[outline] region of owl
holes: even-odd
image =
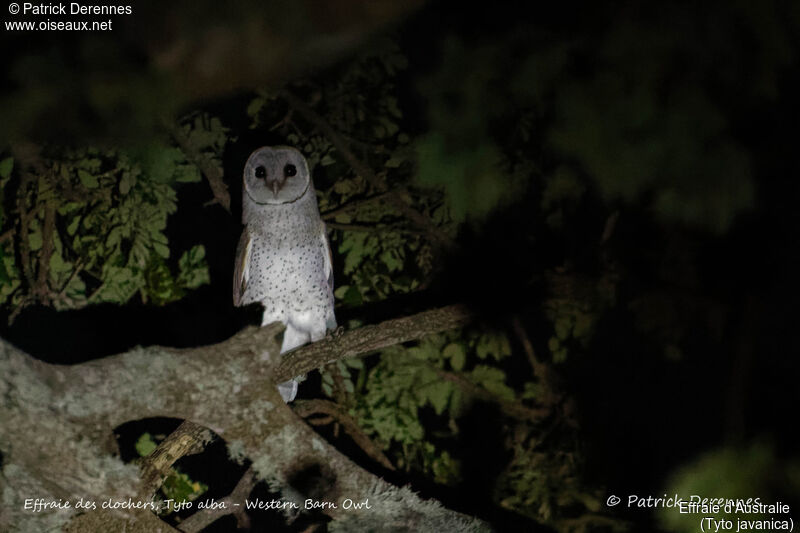
[[[278,320],[285,325],[281,354],[324,337],[328,329],[335,329],[332,262],[325,226],[320,216],[315,192],[306,160],[294,147],[260,147],[250,155],[244,167],[242,221],[245,226],[238,244],[233,279],[233,302],[236,307],[259,301],[264,307],[262,326]],[[278,386],[284,401],[293,401],[297,391],[297,381],[292,380]]]

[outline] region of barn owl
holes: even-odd
[[[262,326],[278,320],[286,326],[281,349],[284,353],[308,342],[314,342],[324,337],[328,329],[335,329],[332,262],[324,224],[320,216],[315,192],[306,160],[298,150],[290,147],[262,147],[252,152],[245,165],[243,179],[243,202],[242,221],[245,226],[238,245],[233,284],[233,300],[236,307],[259,301],[264,307]],[[293,401],[297,391],[297,380],[293,380],[277,385],[286,402]]]

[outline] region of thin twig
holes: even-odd
[[[323,417],[305,420],[310,424],[314,426],[318,426],[327,425],[335,421],[334,417],[328,416]]]
[[[250,529],[250,520],[245,510],[246,506],[242,504],[258,482],[255,471],[251,465],[243,475],[231,493],[217,502],[219,505],[213,508],[206,508],[195,513],[179,524],[177,528],[185,533],[197,533],[222,517],[231,514],[236,517],[238,529]]]
[[[422,231],[389,224],[366,225],[358,224],[344,224],[333,222],[326,222],[326,226],[331,229],[346,231],[366,233],[375,233],[394,232],[416,234],[422,234]]]
[[[61,301],[65,301],[69,299],[66,296],[66,292],[69,286],[72,282],[83,270],[83,258],[78,258],[74,264],[72,272],[58,293],[57,298]]]
[[[521,322],[517,316],[512,319],[512,326],[526,354],[535,376],[539,381],[542,388],[542,392],[537,399],[546,406],[553,406],[559,403],[563,398],[559,386],[560,380],[558,374],[555,369],[544,363],[537,357],[532,344]]]
[[[33,291],[41,303],[48,304],[52,300],[52,296],[49,285],[50,260],[54,251],[55,213],[54,200],[49,200],[46,205],[42,233],[42,247],[39,255],[37,281]]]
[[[364,178],[374,187],[380,190],[386,186],[370,168],[353,154],[344,138],[329,124],[327,120],[313,110],[309,105],[286,89],[281,94],[284,99],[322,132],[350,165],[356,173]],[[453,245],[452,239],[433,223],[431,219],[418,211],[406,202],[404,198],[395,190],[389,192],[387,200],[396,208],[413,224],[425,233],[431,241],[442,247],[448,248]]]
[[[34,303],[34,300],[29,296],[25,296],[20,302],[13,310],[10,314],[7,322],[10,326],[14,322],[24,308]]]
[[[544,408],[533,408],[526,406],[518,401],[514,401],[506,400],[475,384],[459,374],[439,369],[434,368],[437,374],[442,378],[454,384],[468,394],[488,403],[496,405],[506,414],[514,418],[525,420],[532,422],[540,422],[551,413],[550,409]]]
[[[521,343],[535,376],[542,380],[546,380],[547,368],[538,358],[535,353],[533,346],[518,317],[514,317],[512,320],[512,326],[514,331]]]
[[[337,216],[348,213],[352,211],[357,210],[365,205],[384,200],[389,196],[395,192],[395,190],[391,190],[386,192],[381,193],[368,197],[350,201],[334,209],[321,213],[321,217],[325,220],[331,220]]]
[[[313,400],[304,400],[295,402],[294,407],[295,412],[301,416],[307,418],[316,414],[324,414],[331,418],[339,422],[344,430],[363,451],[370,457],[389,470],[396,470],[393,465],[381,450],[379,446],[368,436],[364,432],[353,417],[348,414],[337,403],[327,400],[315,399]]]
[[[231,209],[231,201],[228,187],[224,180],[224,172],[220,165],[215,164],[213,160],[206,154],[197,149],[192,143],[179,124],[168,127],[171,135],[188,160],[200,169],[201,172],[208,182],[215,200],[229,213]]]
[[[15,227],[14,229],[13,227],[8,230],[2,234],[0,234],[0,244],[4,243],[6,241],[11,239],[15,233]]]
[[[34,287],[33,272],[30,257],[29,237],[28,233],[30,221],[36,214],[28,212],[26,204],[26,192],[27,186],[32,177],[28,174],[24,172],[17,196],[17,211],[19,215],[18,221],[19,225],[19,249],[23,275],[28,287]]]

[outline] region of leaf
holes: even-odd
[[[74,236],[77,230],[80,220],[79,216],[75,216],[66,228],[68,235],[73,236]]]
[[[200,170],[196,166],[187,164],[188,165],[180,165],[176,167],[175,174],[175,181],[179,183],[192,183],[202,181]]]
[[[253,117],[259,114],[259,113],[264,106],[266,102],[264,98],[259,96],[253,99],[248,105],[246,112],[248,116]]]
[[[145,457],[154,451],[157,446],[151,434],[146,432],[141,435],[137,440],[135,444],[135,448],[140,457]]]
[[[387,266],[389,272],[393,272],[401,270],[403,266],[403,260],[399,256],[397,249],[386,249],[380,256],[381,261]]]
[[[557,319],[554,325],[555,332],[558,339],[562,341],[567,340],[570,336],[573,325],[573,321],[571,316],[562,316]]]
[[[187,474],[181,472],[177,469],[173,468],[170,475],[164,480],[161,489],[167,498],[180,502],[194,500],[209,488],[202,483],[193,481]]]
[[[504,399],[511,400],[515,400],[515,394],[513,390],[505,384],[505,373],[500,369],[484,365],[478,365],[471,373],[471,377],[473,381],[482,386],[487,390]]]
[[[476,353],[480,359],[485,359],[489,357],[499,360],[511,354],[510,344],[505,334],[499,333],[485,333],[478,338],[476,349]]]
[[[450,360],[450,366],[457,371],[461,371],[464,366],[466,358],[466,353],[462,344],[458,343],[450,343],[445,348],[442,353],[444,357]]]
[[[160,257],[164,258],[168,258],[170,253],[168,246],[159,242],[153,242],[153,249]]]
[[[441,381],[434,385],[427,387],[426,392],[427,399],[437,415],[441,415],[447,407],[448,401],[453,391],[453,384],[449,382]]]
[[[364,364],[362,360],[360,358],[356,357],[352,357],[345,359],[345,361],[344,361],[346,365],[352,368],[358,369],[362,369],[364,368]]]
[[[532,382],[526,382],[524,385],[524,390],[522,396],[523,399],[537,399],[542,393],[543,389],[541,384]]]
[[[183,253],[179,261],[179,273],[176,282],[181,288],[194,289],[206,284],[210,283],[210,277],[208,267],[205,261],[205,249],[203,245],[196,245],[189,250]]]
[[[42,241],[43,237],[40,225],[38,221],[34,221],[31,225],[32,225],[32,231],[28,235],[29,242],[29,246],[31,251],[37,251],[41,249],[42,245]]]
[[[86,187],[92,189],[99,187],[99,182],[97,178],[91,174],[83,170],[78,170],[78,176],[82,184]]]
[[[129,172],[123,172],[122,176],[119,183],[119,190],[121,195],[125,196],[128,194],[135,183],[135,177]]]
[[[363,299],[360,292],[358,288],[354,286],[349,286],[344,293],[342,300],[345,305],[349,307],[359,307],[363,304]]]
[[[13,157],[8,157],[0,161],[0,180],[5,180],[9,178],[13,169],[14,161]]]

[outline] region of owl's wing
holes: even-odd
[[[333,277],[332,254],[327,236],[326,226],[324,222],[320,224],[321,228],[320,235],[322,243],[324,260],[324,273],[327,279],[331,292],[333,289]]]
[[[245,226],[237,246],[235,266],[234,268],[233,291],[233,300],[234,306],[240,306],[245,292],[249,277],[250,254],[252,247],[252,239],[247,227]]]

